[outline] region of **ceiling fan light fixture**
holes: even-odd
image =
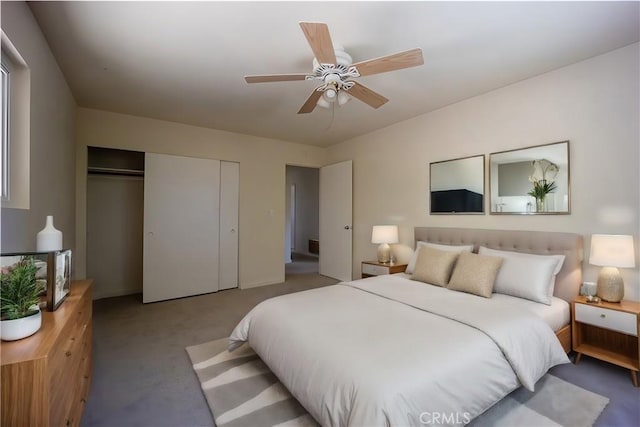
[[[344,91],[340,91],[338,92],[338,96],[337,98],[339,106],[341,106],[347,103],[351,98],[351,96],[347,93]]]
[[[318,100],[316,105],[323,108],[327,109],[331,108],[332,103],[329,102],[324,99],[324,97],[320,97]]]
[[[299,22],[301,28],[314,55],[312,73],[280,74],[245,76],[246,83],[278,82],[299,81],[316,81],[319,85],[311,93],[297,114],[307,114],[312,112],[316,106],[327,108],[344,105],[353,97],[375,109],[379,108],[386,103],[388,99],[363,85],[351,80],[360,77],[383,73],[423,65],[424,61],[421,48],[417,48],[373,59],[358,62],[354,64],[351,57],[343,48],[332,43],[327,24],[316,22]]]
[[[337,92],[336,90],[332,88],[328,88],[328,89],[324,91],[324,97],[327,101],[332,102],[334,102],[337,96]]]

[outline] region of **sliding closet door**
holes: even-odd
[[[239,203],[239,163],[222,161],[221,163],[220,180],[221,184],[220,191],[220,276],[219,290],[229,289],[238,287],[238,225]]]
[[[143,303],[151,302],[218,291],[219,281],[219,229],[220,161],[214,160],[172,156],[147,153],[145,159],[143,289]]]

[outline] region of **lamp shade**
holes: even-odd
[[[612,235],[594,234],[591,238],[591,243],[589,261],[590,264],[604,267],[635,268],[635,257],[633,241],[633,237],[629,235]]]
[[[398,230],[397,226],[393,225],[379,225],[373,226],[372,235],[372,243],[377,244],[381,244],[385,243],[389,244],[398,242]]]

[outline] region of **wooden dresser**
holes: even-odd
[[[91,280],[72,282],[71,293],[55,312],[42,312],[42,328],[32,336],[18,341],[1,343],[0,351],[1,361],[1,423],[2,427],[17,426],[78,426],[88,394],[91,377],[92,359],[92,315]]]

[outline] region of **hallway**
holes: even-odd
[[[295,253],[291,253],[292,261],[293,262],[285,264],[285,278],[291,275],[308,274],[318,274],[318,257]]]

